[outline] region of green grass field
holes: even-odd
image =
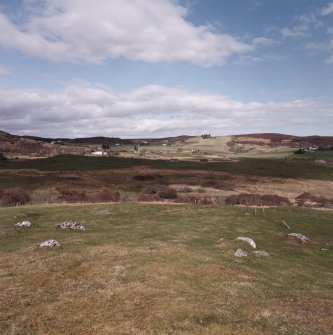
[[[118,204],[105,205],[30,207],[0,209],[0,334],[216,334],[272,334],[295,335],[332,334],[332,317],[333,307],[332,278],[333,212],[293,208],[272,208],[255,212],[253,208],[239,208],[219,206]],[[285,236],[290,232],[281,221],[286,220],[294,232],[301,232],[313,239],[310,245],[293,244]],[[271,255],[267,258],[255,257],[247,245],[233,240],[238,236],[249,236],[256,241],[258,250],[266,250]],[[59,231],[55,225],[69,219],[77,220],[86,226],[87,231]],[[57,239],[62,248],[50,250],[37,250],[35,245],[47,239]],[[239,259],[232,255],[239,246],[250,253],[248,257]],[[15,228],[14,223],[29,219],[33,224],[32,228]],[[222,237],[226,241],[221,247],[215,243]]]
[[[41,159],[5,161],[0,162],[0,169],[35,169],[43,171],[89,171],[122,168],[129,168],[139,166],[146,166],[158,169],[168,169],[185,170],[190,169],[218,171],[223,171],[237,174],[291,178],[313,179],[326,180],[333,180],[333,166],[316,164],[314,159],[287,158],[285,159],[240,159],[237,161],[226,161],[206,163],[192,162],[185,161],[173,162],[162,160],[153,160],[112,157],[92,157],[65,155]]]

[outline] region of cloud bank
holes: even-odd
[[[110,58],[124,57],[128,59],[155,63],[162,62],[185,62],[203,66],[210,66],[223,63],[229,56],[248,52],[254,50],[254,45],[246,44],[239,41],[231,35],[215,32],[210,25],[204,25],[196,26],[185,19],[189,11],[176,0],[53,0],[26,0],[21,20],[14,21],[4,14],[0,14],[0,46],[11,49],[15,49],[27,54],[56,62],[68,62],[99,63]]]
[[[331,2],[328,6],[323,8],[321,12],[321,15],[325,16],[333,14],[333,2]]]
[[[289,132],[297,134],[330,134],[330,126],[333,122],[332,106],[317,101],[303,100],[264,103],[258,102],[245,103],[230,99],[222,95],[203,92],[192,92],[182,88],[174,88],[151,85],[129,92],[121,93],[115,92],[108,87],[98,85],[94,86],[84,82],[77,82],[58,92],[53,92],[34,90],[0,89],[0,123],[3,129],[14,133],[56,137],[78,137],[102,135],[106,136],[149,137],[174,136],[182,134],[197,135],[203,132],[209,132],[215,135],[256,132]]]

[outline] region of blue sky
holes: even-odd
[[[13,133],[58,137],[94,136],[153,137],[209,132],[215,135],[260,132],[277,132],[304,135],[332,135],[333,103],[333,2],[329,0],[227,0],[1,0],[0,8],[0,128]]]

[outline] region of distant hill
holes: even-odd
[[[83,154],[85,150],[84,148],[55,144],[47,143],[47,141],[36,140],[32,138],[13,135],[3,131],[0,131],[0,153],[5,157],[26,156],[37,157],[41,157],[52,156],[60,154]]]
[[[22,138],[31,139],[38,141],[49,143],[56,142],[54,143],[59,143],[75,145],[82,145],[80,144],[89,145],[101,145],[106,144],[113,145],[118,143],[119,144],[130,145],[136,143],[132,140],[124,139],[113,137],[98,137],[76,138],[47,138],[32,136],[21,136]]]
[[[184,135],[172,137],[156,138],[122,139],[118,137],[105,137],[101,136],[82,138],[48,138],[32,136],[19,136],[10,134],[4,131],[0,131],[0,153],[5,158],[12,158],[21,156],[38,157],[43,157],[52,156],[60,154],[75,154],[80,155],[100,147],[104,146],[109,149],[113,150],[112,146],[121,145],[134,146],[139,145],[143,146],[169,144],[185,144],[195,136]],[[209,142],[203,142],[206,146],[205,150],[211,153],[215,151],[220,152],[226,151],[237,152],[242,148],[242,152],[246,149],[251,150],[261,147],[277,148],[282,146],[294,148],[301,148],[314,146],[332,150],[333,146],[333,136],[303,136],[305,137],[275,133],[256,133],[254,134],[243,134],[225,137],[210,137]],[[219,141],[225,138],[230,138],[225,148]],[[212,140],[220,143],[217,147]],[[191,146],[195,145],[191,142]],[[197,137],[201,140],[202,137]]]
[[[232,139],[252,138],[260,142],[260,139],[266,140],[270,140],[274,145],[274,143],[283,144],[281,143],[288,144],[291,146],[297,147],[320,146],[333,146],[333,136],[319,136],[315,135],[311,136],[297,136],[284,134],[274,133],[262,133],[260,134],[248,134],[234,135]]]
[[[180,135],[182,136],[159,138],[148,138],[126,139],[122,139],[118,137],[104,137],[100,136],[98,137],[76,138],[70,139],[72,138],[47,138],[32,136],[21,136],[21,138],[32,139],[38,141],[49,143],[53,142],[74,145],[104,145],[102,144],[113,145],[117,144],[124,145],[132,145],[141,144],[145,142],[147,144],[152,144],[168,142],[180,142],[190,138],[190,136],[184,135]]]

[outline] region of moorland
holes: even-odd
[[[333,329],[332,260],[333,231],[333,137],[300,137],[277,134],[259,134],[213,137],[207,134],[198,137],[182,136],[173,138],[126,140],[102,137],[86,139],[49,139],[14,136],[1,131],[0,136],[0,262],[0,332],[4,334],[307,334],[331,334]],[[61,230],[55,226],[67,220],[75,220],[85,226],[85,230]],[[49,239],[56,239],[61,247],[40,249],[37,244]],[[310,238],[309,244],[289,239],[289,233],[301,233]],[[235,238],[246,235],[256,241],[257,249]],[[31,221],[31,228],[15,227],[21,221]],[[235,258],[235,251],[240,247],[248,256]],[[269,256],[259,258],[254,250],[265,250]],[[303,153],[294,153],[305,148]]]

